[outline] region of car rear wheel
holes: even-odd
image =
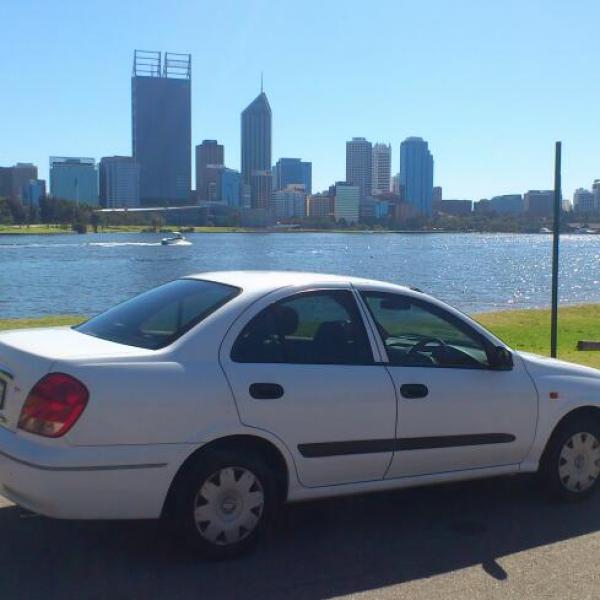
[[[201,454],[197,461],[184,477],[177,492],[175,521],[179,532],[195,550],[207,558],[218,559],[231,557],[245,552],[257,541],[273,514],[278,498],[275,478],[269,469],[259,457],[237,455],[233,453],[220,451]]]
[[[597,489],[600,478],[600,426],[594,419],[574,419],[565,423],[552,437],[542,459],[541,472],[550,490],[563,499],[572,500],[582,499],[590,495]]]

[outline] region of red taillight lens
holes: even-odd
[[[89,393],[86,387],[75,378],[63,373],[50,373],[42,378],[33,388],[29,394],[22,408],[18,424],[19,428],[31,433],[54,438],[64,435],[76,422],[85,408],[89,397]]]

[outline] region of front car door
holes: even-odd
[[[520,359],[515,356],[512,370],[492,369],[490,355],[494,345],[463,318],[418,294],[399,294],[363,288],[359,293],[372,318],[372,325],[379,335],[388,360],[388,369],[395,383],[398,400],[398,422],[396,448],[387,478],[424,475],[443,472],[513,465],[518,465],[526,456],[534,438],[537,418],[537,392]]]
[[[258,303],[235,323],[222,344],[220,359],[235,396],[241,420],[247,426],[265,430],[278,437],[288,448],[294,459],[300,483],[310,487],[383,479],[391,461],[396,419],[396,403],[394,386],[384,366],[375,360],[377,348],[373,334],[366,326],[351,286],[336,286],[300,291],[277,291]]]

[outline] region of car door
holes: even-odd
[[[368,309],[387,356],[388,368],[396,387],[398,402],[397,440],[393,460],[386,477],[391,478],[517,464],[525,458],[534,439],[537,416],[537,392],[519,357],[515,357],[512,370],[500,370],[492,367],[490,357],[495,346],[467,322],[441,306],[415,296],[362,289],[361,297]]]
[[[276,436],[286,445],[294,459],[300,483],[310,487],[383,479],[392,457],[391,443],[395,436],[396,403],[394,386],[385,367],[373,359],[376,346],[372,333],[366,326],[350,285],[299,291],[278,291],[253,306],[250,314],[244,315],[235,323],[222,344],[220,361],[233,390],[242,424],[267,431]]]

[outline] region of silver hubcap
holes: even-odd
[[[264,492],[259,480],[251,471],[241,467],[226,467],[216,472],[206,480],[197,494],[194,503],[194,517],[197,529],[202,537],[211,543],[219,545],[229,545],[240,541],[249,535],[257,526],[261,518],[264,506]]]
[[[564,487],[571,492],[578,493],[586,491],[594,484],[600,473],[600,443],[594,435],[586,432],[581,432],[574,435],[566,442],[561,451],[559,459],[559,477]]]

